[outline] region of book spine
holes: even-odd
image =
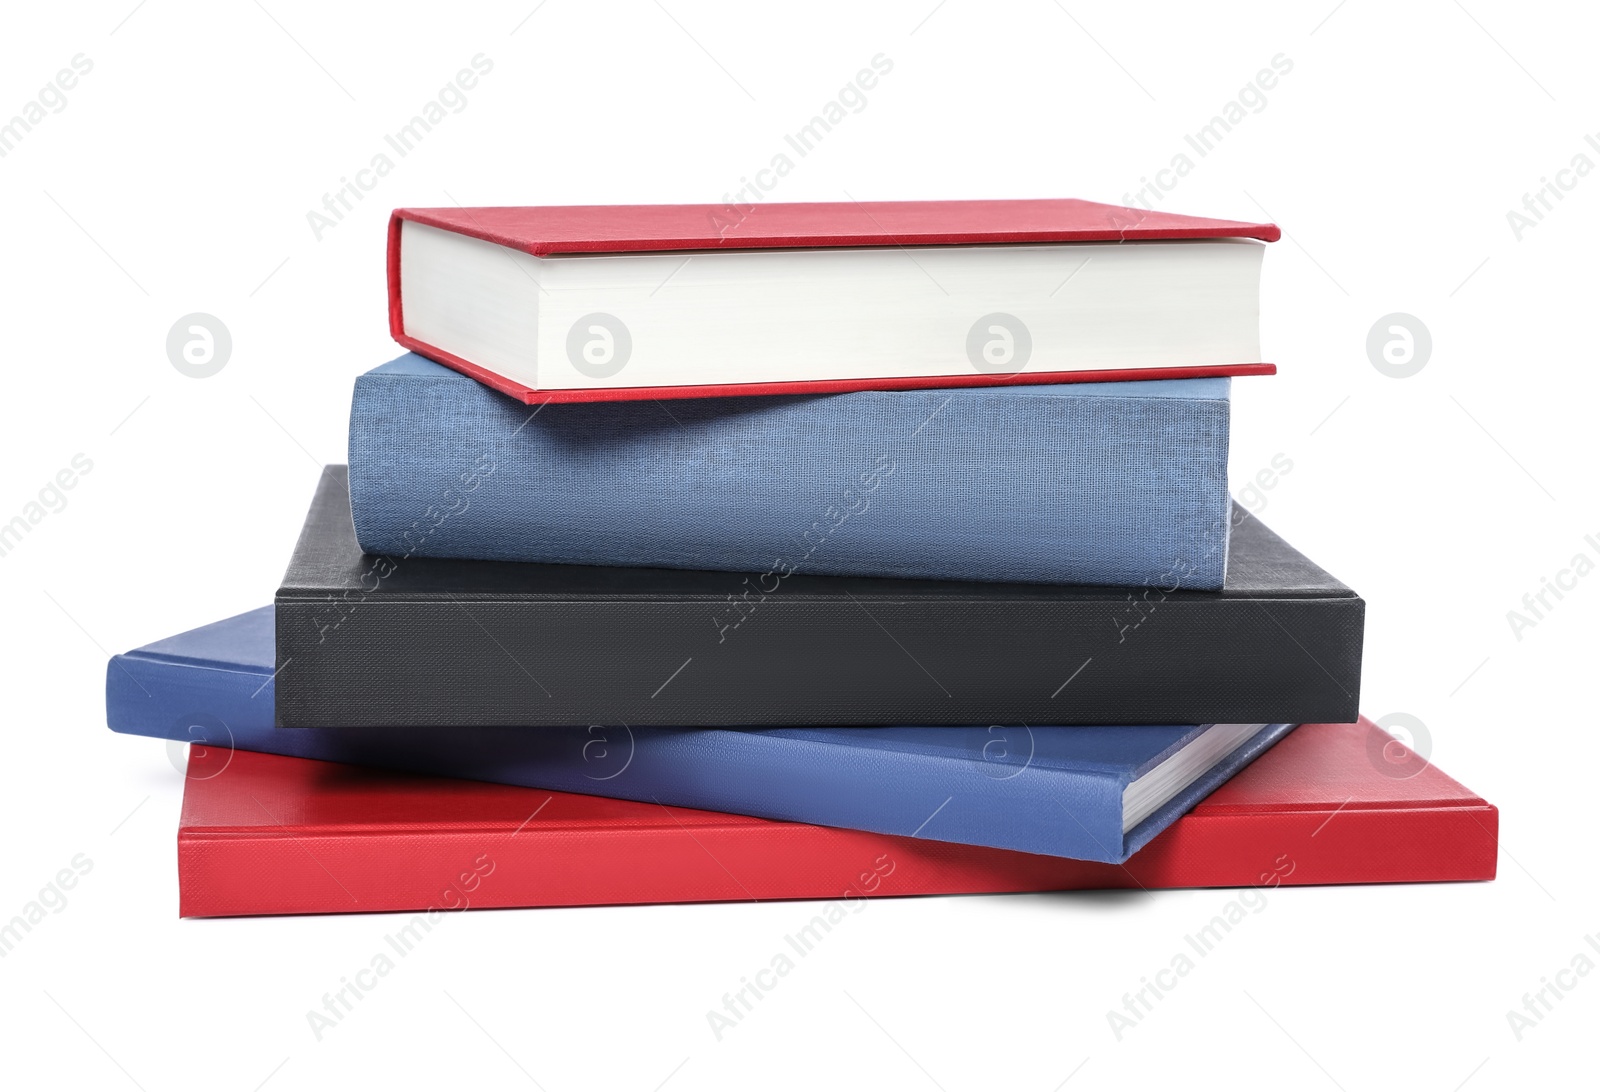
[[[1497,811],[1487,805],[1432,809],[1336,810],[1185,818],[1123,866],[794,824],[696,829],[693,839],[670,823],[652,830],[531,832],[435,830],[380,834],[297,828],[266,836],[184,827],[178,837],[181,916],[407,911],[425,918],[400,922],[392,935],[400,956],[453,911],[476,908],[799,899],[830,900],[798,916],[793,939],[801,956],[869,898],[913,895],[1130,888],[1255,888],[1323,884],[1489,880],[1495,876]]]
[[[106,687],[107,725],[113,731],[191,742],[203,736],[216,737],[216,727],[259,726],[271,724],[274,697],[269,675],[207,667],[138,654],[113,655],[107,666]],[[201,731],[208,724],[212,732]]]
[[[533,775],[543,787],[801,823],[1095,861],[1116,862],[1126,857],[1121,822],[1123,781],[1100,771],[1037,768],[1007,752],[1026,755],[1027,729],[1009,729],[988,738],[995,746],[964,753],[870,752],[753,732],[640,731],[637,736],[612,729],[606,746],[617,750],[602,763],[587,764],[580,732],[569,749],[577,761],[553,764]]]
[[[366,552],[391,556],[709,569],[765,574],[780,582],[795,573],[1216,589],[1222,583],[1230,525],[1226,475],[1229,413],[1226,380],[1185,381],[1186,396],[1150,396],[1150,383],[1119,384],[1125,393],[1074,393],[1074,387],[855,393],[829,397],[685,400],[669,409],[655,402],[540,406],[533,412],[463,377],[426,364],[434,373],[371,373],[356,380],[350,427],[350,490],[356,534]]]
[[[448,597],[413,595],[401,601],[364,602],[358,588],[346,597],[300,596],[284,588],[277,601],[277,663],[293,665],[276,679],[277,724],[295,727],[580,726],[601,723],[679,727],[1347,722],[1357,719],[1364,603],[1357,598],[1158,600],[1129,605],[1117,599],[874,601],[870,612],[848,597],[809,598],[798,592],[750,602],[738,630],[727,629],[728,606],[689,596],[618,600],[599,595],[563,601],[507,599],[462,604]]]
[[[1125,866],[1133,881],[1150,888],[1197,886],[1265,887],[1307,885],[1473,881],[1492,880],[1497,872],[1498,810],[1482,802],[1474,806],[1383,808],[1320,808],[1303,811],[1278,810],[1238,814],[1208,814],[1203,810],[1185,816],[1128,860]]]

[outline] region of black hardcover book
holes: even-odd
[[[1364,600],[1237,507],[1223,590],[1219,592],[935,581],[572,566],[363,555],[352,526],[346,467],[327,467],[277,599],[276,722],[295,727],[520,725],[758,726],[1351,722],[1357,720]],[[450,518],[444,505],[430,519]]]

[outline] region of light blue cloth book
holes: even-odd
[[[355,529],[364,551],[387,555],[716,570],[1216,589],[1222,586],[1230,521],[1227,470],[1230,402],[1228,378],[525,406],[420,355],[407,354],[356,379],[350,429],[350,487]]]
[[[566,728],[274,728],[273,608],[267,607],[112,657],[107,670],[107,717],[112,730],[191,743],[618,798],[1113,863],[1122,862],[1292,729],[1288,724],[1082,727],[1022,726],[753,729],[659,728],[613,724]]]

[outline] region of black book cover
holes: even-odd
[[[354,536],[345,466],[326,468],[277,599],[276,717],[279,725],[297,727],[519,725],[759,726],[1352,722],[1357,720],[1364,600],[1238,507],[1221,592],[906,580],[485,562],[364,555]]]

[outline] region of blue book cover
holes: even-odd
[[[349,437],[349,481],[355,528],[363,550],[383,555],[764,572],[1220,589],[1231,518],[1226,478],[1231,387],[1227,378],[851,393],[816,396],[744,397],[525,406],[439,364],[409,353],[356,379]]]
[[[274,618],[269,606],[112,657],[107,669],[107,715],[112,730],[178,741],[626,799],[1119,864],[1290,730],[1292,724],[1091,727],[1025,726],[786,729],[680,729],[600,725],[572,728],[277,728],[273,726]]]

